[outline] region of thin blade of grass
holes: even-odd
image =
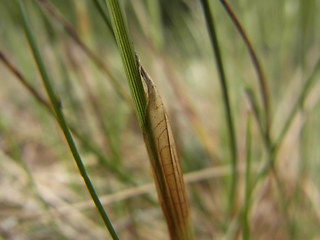
[[[229,93],[227,81],[225,75],[222,59],[220,52],[220,49],[216,32],[214,23],[213,12],[210,8],[208,0],[201,0],[201,2],[204,12],[206,22],[210,38],[216,61],[217,67],[219,74],[220,83],[223,97],[223,101],[225,110],[228,129],[230,148],[232,167],[231,172],[232,170],[230,193],[229,198],[228,211],[230,216],[231,216],[235,206],[235,201],[238,175],[237,170],[237,150],[236,135],[234,125],[232,112],[231,110]]]
[[[26,36],[30,46],[44,85],[48,96],[52,105],[59,124],[64,134],[69,147],[71,151],[77,166],[89,192],[104,222],[104,223],[113,239],[119,239],[107,215],[91,182],[91,181],[86,172],[86,169],[82,161],[75,144],[66,122],[59,103],[58,99],[57,99],[52,86],[51,81],[47,72],[35,39],[31,30],[30,25],[25,14],[23,1],[19,0],[18,3],[20,15],[22,20]]]
[[[181,170],[178,166],[176,150],[173,154],[174,163],[170,162],[171,170],[167,169],[169,171],[173,171],[170,175],[167,171],[167,182],[166,186],[163,185],[165,175],[157,175],[158,172],[162,172],[162,168],[159,161],[153,161],[154,159],[158,159],[161,149],[157,149],[156,140],[152,135],[153,135],[151,128],[153,122],[150,118],[146,116],[146,111],[147,103],[145,94],[139,71],[138,64],[133,49],[121,11],[118,0],[107,0],[108,11],[112,21],[112,25],[127,77],[130,89],[134,102],[136,112],[139,123],[145,138],[145,142],[148,150],[150,159],[152,163],[157,162],[157,170],[153,171],[155,175],[156,179],[161,179],[161,181],[156,181],[156,184],[160,190],[158,195],[162,206],[169,203],[171,207],[163,209],[172,239],[193,239],[192,230],[189,220],[189,213],[184,190],[184,185],[182,179]],[[162,136],[172,139],[172,133],[166,128],[165,130],[167,134]],[[169,145],[163,148],[163,154],[171,154],[171,150],[168,151]],[[173,173],[174,173],[180,177],[176,179]],[[151,96],[149,95],[149,101]],[[172,187],[176,184],[176,187]]]
[[[316,78],[316,76],[320,68],[320,58],[319,58],[309,77],[306,81],[302,88],[302,90],[289,115],[277,139],[274,143],[270,150],[269,154],[269,158],[266,164],[260,172],[259,172],[257,176],[253,182],[251,190],[252,191],[258,183],[260,181],[266,176],[270,169],[272,170],[275,177],[278,177],[274,167],[274,165],[279,148],[295,117],[298,112],[301,108],[301,107],[311,88],[311,87],[318,78]],[[279,185],[279,181],[276,181],[278,188],[282,186]],[[279,193],[283,195],[283,190]]]
[[[265,137],[266,132],[265,132],[262,124],[263,124],[261,117],[261,112],[259,108],[257,98],[256,100],[255,95],[252,88],[248,85],[246,85],[245,88],[245,92],[247,96],[249,101],[254,115],[258,125],[260,133],[262,137],[266,147],[267,147],[269,143],[268,144],[267,140],[269,138]]]
[[[131,177],[130,175],[120,170],[118,166],[104,156],[104,155],[97,147],[93,145],[91,141],[86,138],[88,137],[83,136],[77,129],[72,126],[69,126],[70,131],[75,135],[80,142],[83,147],[84,147],[96,155],[100,163],[106,165],[122,182],[129,183],[132,185],[136,185],[135,181]],[[49,102],[29,83],[24,76],[9,60],[0,49],[0,58],[2,61],[8,68],[17,78],[21,84],[25,86],[30,93],[52,116],[56,118],[56,116]]]
[[[265,77],[261,64],[253,47],[245,31],[237,17],[228,2],[224,0],[220,0],[226,11],[235,25],[246,45],[248,49],[253,64],[258,76],[259,84],[262,98],[265,112],[265,125],[266,137],[268,137],[269,138],[270,118],[270,102],[269,93],[266,80]]]
[[[124,22],[119,4],[117,0],[106,0],[107,5],[113,28],[119,50],[129,85],[130,91],[133,98],[134,105],[138,119],[140,127],[143,128],[144,124],[144,118],[146,103],[143,87],[138,70],[138,68],[131,40],[129,38],[125,22]]]
[[[248,217],[249,211],[250,199],[251,179],[251,147],[252,149],[251,132],[251,120],[251,113],[249,113],[247,118],[246,141],[246,163],[245,184],[245,195],[243,211],[242,216],[243,216],[242,223],[242,234],[243,240],[249,240],[250,238],[250,226]]]

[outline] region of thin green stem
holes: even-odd
[[[131,40],[130,40],[126,25],[123,18],[119,4],[117,0],[106,0],[108,9],[117,43],[125,70],[134,104],[140,127],[144,130],[145,122],[145,117],[146,99],[138,68],[135,55],[132,44]]]
[[[285,190],[281,180],[274,166],[273,165],[272,171],[276,184],[279,196],[280,205],[281,205],[283,211],[283,215],[288,232],[290,235],[290,239],[296,239],[294,238],[295,228],[294,223],[290,216],[289,211],[290,204],[290,200],[287,200],[286,197]]]
[[[73,156],[77,166],[89,192],[108,230],[113,239],[119,239],[100,201],[98,196],[95,191],[90,179],[87,174],[85,167],[82,161],[75,144],[72,136],[67,125],[58,100],[55,94],[52,86],[51,81],[47,72],[35,39],[31,30],[31,28],[24,11],[24,5],[22,0],[18,0],[20,14],[21,16],[25,32],[27,38],[39,71],[44,85],[48,96],[53,107],[55,113],[57,117],[57,120],[63,132],[65,137]]]
[[[214,23],[213,12],[210,8],[208,0],[201,0],[207,25],[208,30],[215,56],[217,66],[219,74],[220,83],[222,91],[224,105],[228,130],[230,145],[231,157],[232,165],[232,175],[230,192],[229,201],[229,208],[228,206],[229,215],[231,215],[234,209],[236,193],[238,175],[237,170],[237,150],[236,137],[231,108],[230,104],[230,100],[228,87],[223,65],[222,58],[220,53],[220,49],[216,33]]]
[[[119,169],[113,162],[108,160],[98,148],[89,140],[73,127],[69,125],[69,128],[73,135],[77,137],[80,142],[82,146],[88,149],[97,156],[100,163],[104,164],[122,181],[126,183],[130,183],[132,185],[136,186],[135,181],[131,177],[131,176],[124,172]],[[26,87],[29,92],[52,116],[56,118],[56,116],[50,104],[31,84],[27,81],[25,77],[9,60],[0,49],[0,59],[4,64],[17,78],[22,85]]]
[[[251,149],[252,145],[251,140],[251,114],[248,114],[247,124],[246,137],[246,165],[245,186],[245,195],[243,213],[243,221],[242,232],[243,240],[249,240],[250,238],[250,227],[248,217],[249,210],[250,204],[250,198],[251,180],[250,175],[251,177]]]
[[[252,89],[249,85],[246,85],[245,88],[245,92],[248,98],[251,105],[251,107],[259,128],[259,131],[261,135],[267,150],[270,145],[270,139],[266,136],[266,132],[264,130],[263,122],[261,116],[261,112],[259,108],[257,100],[255,97],[255,95]]]
[[[111,20],[117,43],[125,70],[133,99],[138,120],[143,133],[154,175],[158,191],[158,196],[162,204],[162,209],[166,219],[171,239],[185,239],[183,240],[193,239],[192,228],[190,222],[188,206],[181,216],[177,210],[176,202],[174,202],[172,196],[173,196],[172,189],[168,187],[168,180],[161,162],[159,158],[161,154],[158,148],[158,143],[155,136],[153,135],[154,127],[149,114],[146,114],[146,99],[139,71],[136,57],[134,53],[133,48],[121,11],[118,0],[106,0]],[[179,191],[179,198],[181,198],[185,193],[182,188]],[[144,76],[146,82],[148,81],[146,76]],[[183,204],[187,204],[185,199]],[[179,165],[175,167],[179,168]]]
[[[71,132],[79,141],[82,147],[86,148],[91,152],[96,155],[100,163],[106,166],[111,172],[117,176],[120,181],[127,183],[133,186],[137,186],[137,184],[134,180],[131,175],[121,170],[116,162],[108,160],[100,149],[95,146],[92,141],[82,134],[75,128],[71,126],[68,126]],[[48,112],[52,117],[57,118],[49,102],[43,98],[39,92],[30,84],[22,74],[8,59],[0,50],[0,58],[8,68],[17,78],[21,84],[23,84],[30,93]],[[148,196],[143,197],[149,202],[154,205],[155,201]]]
[[[248,49],[253,64],[258,76],[259,84],[262,98],[265,112],[265,125],[266,137],[269,138],[270,118],[270,105],[269,94],[267,84],[263,70],[257,55],[245,31],[240,22],[236,16],[228,2],[224,0],[220,0],[226,11],[235,25],[246,45]]]

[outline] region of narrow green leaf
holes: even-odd
[[[144,122],[144,117],[146,105],[146,100],[142,83],[140,77],[137,64],[136,59],[131,40],[130,40],[126,25],[123,18],[121,10],[119,4],[117,0],[106,0],[108,9],[117,43],[120,53],[125,71],[128,81],[136,112],[139,122],[141,128],[143,128]]]
[[[57,118],[57,120],[63,132],[65,137],[73,156],[77,166],[89,192],[108,230],[113,239],[118,239],[117,235],[99,199],[98,195],[97,195],[89,177],[88,176],[84,165],[79,154],[75,144],[72,136],[67,125],[63,114],[58,100],[51,84],[51,81],[47,72],[35,39],[31,30],[31,28],[24,11],[24,5],[22,0],[18,0],[20,14],[21,16],[25,32],[27,38],[39,71],[45,88],[48,96],[52,105]]]
[[[220,49],[214,23],[213,12],[210,8],[208,0],[201,0],[201,2],[204,12],[206,22],[210,38],[216,61],[217,67],[219,74],[220,83],[223,97],[223,101],[226,115],[226,119],[228,128],[230,147],[232,167],[231,171],[232,171],[231,185],[230,190],[228,211],[230,216],[234,209],[236,193],[238,175],[237,170],[237,148],[236,137],[232,113],[230,103],[229,91],[227,81],[225,75],[222,59],[220,52]]]

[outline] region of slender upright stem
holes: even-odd
[[[118,239],[117,235],[106,213],[92,184],[90,179],[87,174],[85,167],[79,154],[73,139],[66,122],[58,100],[55,94],[52,86],[51,81],[47,72],[35,39],[28,21],[24,11],[24,5],[22,0],[18,0],[20,14],[21,16],[25,32],[27,38],[39,71],[44,85],[48,96],[52,105],[58,122],[63,132],[65,137],[81,175],[83,178],[87,188],[109,232],[113,239]]]
[[[117,0],[106,0],[107,4],[110,18],[111,18],[112,25],[116,40],[120,53],[125,71],[128,81],[136,112],[139,122],[141,128],[144,129],[145,113],[146,103],[146,99],[138,68],[135,55],[132,44],[131,40],[130,40],[126,25],[123,19],[121,11],[119,4]]]
[[[226,116],[226,118],[228,129],[229,138],[231,155],[232,167],[232,175],[230,192],[229,201],[229,214],[231,215],[234,209],[238,174],[237,173],[237,150],[236,137],[231,108],[230,104],[230,100],[228,86],[227,81],[225,75],[220,49],[217,37],[214,23],[213,12],[210,8],[208,0],[201,0],[207,25],[208,30],[214,52],[215,57],[218,70],[223,99]]]
[[[133,99],[140,126],[143,133],[155,181],[157,188],[158,196],[167,224],[171,240],[182,240],[193,239],[192,227],[191,227],[188,202],[187,202],[182,175],[171,131],[160,97],[157,93],[151,80],[137,60],[133,48],[119,4],[118,0],[106,0],[117,44],[119,49]],[[146,108],[147,103],[141,79],[143,78],[148,88],[148,108]]]
[[[252,44],[251,43],[240,22],[233,11],[231,7],[226,0],[220,0],[226,11],[235,25],[240,34],[244,41],[248,49],[253,64],[258,76],[259,84],[262,98],[265,112],[265,132],[268,143],[269,142],[270,114],[270,105],[269,94],[267,84],[263,70],[259,60],[255,51]]]
[[[251,146],[251,119],[251,115],[249,112],[247,121],[246,138],[246,164],[245,185],[245,195],[243,211],[243,215],[242,216],[243,218],[242,223],[243,221],[242,234],[243,240],[249,240],[250,238],[250,228],[248,216],[249,212],[250,202],[250,198],[251,178]]]
[[[88,149],[94,154],[95,154],[101,163],[106,165],[109,170],[114,174],[123,182],[128,183],[132,185],[137,185],[132,177],[122,170],[110,160],[106,158],[104,154],[88,139],[81,134],[77,129],[69,125],[69,128],[72,134],[79,140],[83,147]],[[13,65],[0,49],[0,59],[7,67],[17,78],[22,85],[24,85],[29,92],[48,112],[52,116],[56,118],[54,111],[52,108],[50,103],[40,94],[38,90],[31,85],[26,79],[24,75],[18,70],[16,66]]]

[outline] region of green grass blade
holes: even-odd
[[[125,71],[128,81],[131,94],[134,104],[139,123],[141,128],[143,129],[145,124],[144,119],[146,104],[146,100],[144,91],[143,87],[139,73],[135,55],[132,44],[128,34],[126,25],[123,19],[121,11],[119,4],[117,0],[106,0],[108,9],[117,43],[120,53]]]
[[[74,126],[68,126],[74,136],[79,140],[81,145],[97,156],[100,163],[106,165],[106,167],[122,181],[122,182],[131,184],[131,185],[135,186],[137,185],[131,176],[119,168],[118,165],[106,158],[106,156],[102,153],[100,149],[95,146],[84,134],[79,132]],[[0,59],[9,70],[16,76],[19,81],[29,92],[48,112],[50,114],[54,117],[56,117],[52,108],[49,102],[43,97],[41,95],[26,79],[24,75],[12,64],[4,53],[0,49]],[[152,202],[150,198],[147,199]]]
[[[247,122],[246,137],[246,165],[245,186],[245,195],[243,212],[242,227],[242,234],[243,240],[249,240],[250,238],[250,227],[248,217],[250,201],[250,197],[251,179],[251,150],[252,146],[251,135],[251,114],[248,114]]]
[[[117,235],[97,195],[92,184],[90,179],[87,174],[85,167],[78,152],[75,144],[66,122],[60,106],[53,89],[43,61],[39,51],[38,46],[32,32],[28,21],[24,11],[24,5],[22,0],[17,1],[19,5],[19,9],[23,24],[25,32],[27,38],[37,65],[39,71],[48,96],[53,107],[55,113],[57,117],[57,120],[65,136],[67,142],[74,158],[81,175],[83,178],[87,188],[107,228],[109,232],[113,239],[118,239]]]
[[[226,118],[228,129],[229,139],[230,143],[230,147],[232,167],[232,175],[230,191],[229,201],[229,205],[228,209],[230,215],[232,213],[234,209],[238,176],[237,171],[237,150],[236,137],[233,119],[230,103],[229,91],[227,81],[225,75],[222,59],[220,52],[220,49],[216,33],[214,22],[213,13],[210,8],[208,0],[200,0],[203,8],[209,34],[214,53],[219,74],[220,83],[222,91],[224,106],[226,114]]]
[[[270,119],[270,102],[269,93],[266,80],[265,77],[261,64],[253,47],[253,46],[250,41],[240,22],[230,6],[227,1],[223,0],[220,0],[226,11],[235,25],[240,34],[244,41],[247,47],[253,64],[258,76],[260,90],[263,102],[265,113],[266,136],[268,139],[269,137]],[[265,140],[268,142],[269,140],[270,139]]]
[[[133,99],[140,126],[144,135],[145,143],[148,150],[150,160],[161,206],[167,222],[171,239],[180,239],[182,240],[193,239],[192,228],[190,222],[189,208],[184,189],[184,184],[174,144],[172,139],[173,137],[169,125],[164,128],[163,135],[159,134],[160,128],[158,116],[164,117],[163,105],[158,102],[160,98],[159,96],[150,92],[150,77],[146,81],[147,76],[143,69],[144,78],[148,87],[148,97],[149,95],[148,109],[146,109],[146,99],[141,79],[142,69],[140,65],[140,74],[138,68],[137,61],[121,11],[118,0],[107,0],[107,4],[117,42]],[[174,166],[176,167],[168,169],[169,166],[164,167],[163,161],[171,163],[170,167]],[[164,156],[160,159],[161,151],[158,149],[161,144],[161,149],[165,149],[167,152],[163,151]],[[165,121],[160,120],[160,122],[167,124],[167,119],[165,115]],[[160,142],[160,136],[168,136],[163,138]],[[151,111],[159,111],[158,115]],[[174,169],[174,173],[169,171]],[[171,148],[168,150],[167,146]]]
[[[270,139],[266,136],[266,132],[264,129],[263,122],[261,118],[261,112],[259,108],[257,98],[256,100],[255,95],[253,89],[248,85],[246,85],[245,88],[245,92],[248,98],[254,115],[258,125],[260,133],[267,149],[270,144]]]

